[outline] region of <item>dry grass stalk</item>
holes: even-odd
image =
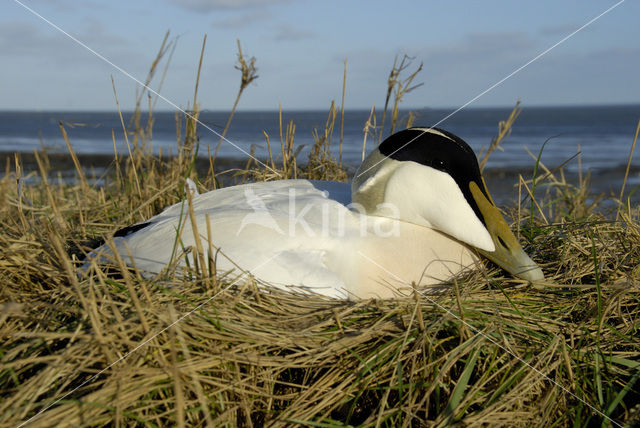
[[[137,170],[138,168],[135,162],[136,157],[134,157],[131,149],[131,145],[129,141],[128,134],[127,130],[125,126],[123,117],[118,100],[117,93],[113,76],[111,76],[112,84],[116,106],[119,116],[129,156],[129,160],[131,161],[131,168],[139,196],[142,197],[142,193],[138,176]]]
[[[129,122],[128,128],[133,136],[132,144],[135,150],[144,150],[151,148],[146,146],[151,143],[152,139],[153,119],[153,107],[158,99],[157,95],[160,91],[174,50],[176,46],[176,39],[169,41],[170,31],[167,31],[163,39],[159,49],[149,69],[142,88],[136,88],[136,102],[134,111]],[[150,93],[148,89],[164,57],[170,51],[171,53],[166,61],[162,77],[157,90],[155,99],[152,104]],[[148,111],[147,123],[143,126],[141,119],[142,109],[142,99],[147,93],[149,106]]]
[[[629,156],[621,189],[619,197],[619,201],[623,201],[624,192],[626,184],[628,179],[630,167],[638,137],[640,130],[640,121],[639,119],[636,129],[632,145],[631,146]]]
[[[423,64],[421,63],[413,73],[411,73],[408,77],[401,81],[399,80],[396,82],[394,94],[394,102],[392,110],[392,121],[390,134],[394,133],[398,124],[399,106],[406,94],[423,85],[423,82],[412,86],[413,81],[418,74],[422,71]],[[400,65],[398,71],[398,77],[402,71],[411,64],[412,59],[406,56],[405,55]],[[405,59],[407,59],[407,62],[405,66]]]
[[[196,262],[195,268],[196,274],[198,278],[203,278],[207,276],[206,265],[204,259],[204,252],[197,225],[194,208],[193,207],[193,196],[191,191],[188,189],[186,190],[187,196],[189,217],[196,246],[196,254],[193,258],[195,264]]]
[[[214,250],[213,241],[213,235],[211,229],[211,225],[210,216],[207,212],[205,215],[206,224],[208,249],[207,258],[208,275],[209,279],[207,283],[211,291],[216,292],[217,284],[216,276],[217,276],[216,262],[216,258]]]
[[[408,114],[408,116],[406,124],[406,128],[410,128],[413,127],[416,117],[416,116],[415,112],[411,111]]]
[[[371,134],[374,142],[377,140],[377,131],[375,110],[375,106],[372,106],[369,116],[364,126],[363,131],[363,140],[361,160],[363,162],[365,158],[367,137]]]
[[[381,132],[378,141],[378,145],[382,140],[382,135],[384,132],[384,128],[388,106],[392,94],[395,87],[397,83],[400,70],[396,67],[398,58],[395,55],[393,65],[387,80],[387,88],[381,122]]]
[[[399,112],[399,105],[406,94],[423,85],[423,82],[412,86],[413,81],[417,75],[421,72],[423,66],[422,62],[416,70],[403,80],[400,76],[411,64],[413,59],[405,54],[398,65],[397,56],[394,58],[394,62],[387,81],[387,90],[380,128],[381,131],[378,137],[378,143],[382,142],[382,136],[384,133],[384,128],[388,106],[392,93],[394,96],[394,101],[392,109],[392,122],[389,134],[393,133],[397,125],[397,121]]]
[[[234,67],[241,72],[241,78],[239,90],[221,136],[213,156],[216,157],[220,146],[225,137],[233,117],[242,94],[248,85],[258,78],[257,71],[258,70],[255,64],[256,58],[252,57],[248,59],[248,63],[243,55],[240,40],[237,40],[238,50],[238,65]]]
[[[492,141],[489,147],[483,155],[479,156],[481,158],[479,162],[480,170],[483,171],[489,157],[494,150],[498,149],[502,150],[500,145],[511,133],[512,127],[520,113],[522,109],[519,108],[520,100],[518,100],[515,106],[505,121],[500,121],[498,125],[498,134]]]
[[[154,110],[155,112],[155,107],[159,98],[168,70],[172,60],[173,55],[177,46],[177,42],[178,38],[174,38],[167,46],[166,41],[170,35],[170,31],[168,30],[156,58],[155,63],[158,63],[161,58],[169,51],[169,55],[167,60],[165,63],[158,87],[156,91],[156,94],[153,99],[153,102],[149,111],[150,115]],[[151,71],[155,68],[152,64]],[[148,129],[151,130],[151,125]]]
[[[203,42],[199,59],[196,79],[194,91],[193,105],[192,109],[187,111],[185,115],[185,134],[184,141],[180,149],[178,163],[184,167],[189,172],[188,177],[193,179],[193,171],[191,167],[197,154],[198,143],[197,126],[199,122],[200,108],[197,102],[197,98],[201,71],[206,43],[206,34],[203,38]]]
[[[83,188],[83,193],[87,193],[88,184],[83,170],[69,140],[66,130],[62,122],[59,122],[59,128],[61,132],[62,136],[73,162],[75,168]]]
[[[346,86],[347,70],[347,61],[345,58],[344,65],[343,86],[342,91],[341,114],[340,131],[339,154],[339,163],[341,166],[342,162],[343,140],[344,121],[345,101]]]

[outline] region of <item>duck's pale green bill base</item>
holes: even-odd
[[[483,255],[497,264],[516,277],[529,281],[540,281],[544,280],[544,274],[540,268],[524,251],[502,215],[494,204],[488,200],[475,182],[470,182],[470,190],[484,218],[487,229],[495,245],[495,251],[491,252],[487,251],[477,250]]]

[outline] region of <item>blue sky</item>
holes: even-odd
[[[406,96],[404,107],[456,107],[462,105],[617,2],[613,1],[431,1],[191,0],[87,1],[69,0],[19,0],[142,81],[167,29],[178,43],[161,93],[177,105],[186,106],[191,101],[203,35],[208,34],[198,100],[203,109],[222,110],[231,108],[240,81],[236,69],[236,38],[241,40],[245,54],[256,57],[259,77],[245,92],[239,105],[240,110],[265,109],[326,109],[333,98],[340,103],[344,60],[348,61],[346,108],[368,108],[384,104],[387,77],[395,56],[405,54],[415,57],[414,66],[423,61],[424,69],[416,80],[425,84]],[[11,0],[4,0],[0,9],[0,109],[43,110],[113,110],[115,106],[111,79],[113,75],[122,109],[132,108],[137,84]],[[507,106],[522,98],[523,106],[590,104],[640,103],[640,25],[640,2],[628,0],[475,102],[473,106]],[[159,101],[157,109],[170,111],[172,107]]]

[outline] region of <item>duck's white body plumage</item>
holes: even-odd
[[[284,180],[229,187],[194,196],[192,202],[198,231],[206,252],[208,247],[206,213],[209,217],[212,245],[220,250],[215,259],[218,271],[228,271],[237,268],[248,272],[258,280],[280,287],[295,285],[323,295],[342,298],[389,297],[409,290],[412,282],[423,285],[438,284],[463,269],[472,266],[477,257],[468,247],[433,229],[387,218],[364,215],[351,207],[351,188],[345,183],[300,180]],[[148,221],[143,233],[137,232],[113,239],[116,249],[129,264],[144,272],[159,272],[170,263],[176,235],[181,227],[180,242],[172,258],[179,259],[183,249],[190,249],[189,259],[192,266],[196,244],[186,201],[169,207]]]
[[[474,266],[478,260],[477,249],[516,275],[531,280],[543,279],[541,271],[525,253],[490,200],[481,179],[474,154],[463,141],[445,131],[434,129],[410,129],[390,137],[363,162],[352,184],[302,180],[289,180],[248,184],[216,190],[192,197],[193,212],[202,247],[207,254],[211,243],[218,272],[240,271],[250,274],[259,281],[279,287],[301,287],[315,293],[342,298],[390,297],[411,292],[413,284],[424,286],[440,284],[455,274]],[[145,273],[158,273],[173,261],[183,265],[187,262],[193,266],[196,243],[191,223],[188,202],[184,201],[167,208],[163,212],[143,223],[116,233],[112,244],[95,249],[91,256],[98,260],[115,250],[127,263]],[[427,158],[421,146],[405,149],[404,140],[415,135],[429,141]]]

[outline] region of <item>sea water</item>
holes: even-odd
[[[530,107],[524,107],[500,149],[491,154],[485,171],[510,175],[530,172],[535,162],[531,155],[538,156],[541,152],[541,161],[550,168],[564,164],[565,172],[577,174],[580,167],[583,172],[589,171],[615,186],[621,182],[640,114],[640,105],[616,106]],[[112,154],[114,149],[113,132],[117,151],[127,154],[127,148],[118,112],[16,112],[0,111],[0,152],[31,152],[44,147],[51,152],[67,152],[58,124],[63,123],[75,152],[82,154]],[[328,111],[283,111],[281,123],[279,111],[241,111],[236,113],[218,153],[219,157],[245,159],[253,151],[258,158],[264,159],[268,156],[265,133],[269,136],[273,155],[275,159],[281,158],[280,135],[291,121],[295,124],[294,150],[301,149],[302,159],[314,144],[314,134],[323,135],[328,118]],[[508,117],[511,108],[468,108],[451,115],[453,109],[429,109],[415,110],[414,126],[438,126],[463,138],[478,154],[486,149],[498,132],[498,123]],[[340,114],[336,115],[331,141],[331,153],[338,159],[342,140],[342,162],[355,168],[360,163],[363,150],[364,128],[370,113],[364,110],[346,110],[342,125]],[[176,131],[176,120],[181,121],[184,134],[184,116],[173,112],[154,112],[152,151],[177,154],[180,137]],[[228,112],[203,111],[199,116],[201,123],[198,127],[199,152],[203,157],[214,152],[228,117]],[[633,172],[628,185],[640,184],[640,154],[632,160]],[[367,154],[378,142],[369,134],[365,150]],[[406,123],[407,111],[400,113],[400,128]],[[389,134],[390,114],[387,114],[384,136]],[[124,113],[124,124],[130,124],[131,113]],[[146,115],[142,114],[142,123],[146,123]],[[382,120],[378,111],[377,124]]]

